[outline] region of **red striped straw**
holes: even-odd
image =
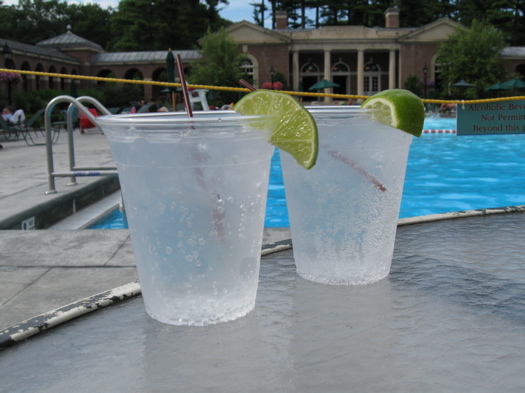
[[[377,188],[381,191],[385,192],[387,190],[385,186],[377,179],[371,174],[364,169],[359,166],[356,162],[336,151],[329,151],[329,154],[334,158],[350,166],[351,167],[368,180]],[[253,86],[243,79],[238,82],[251,91],[255,91],[256,90]]]
[[[193,117],[193,115],[189,98],[189,94],[184,74],[184,72],[181,59],[180,54],[177,53],[176,55],[178,71],[179,72],[179,76],[182,87],[182,91],[184,99],[185,105],[186,110],[188,117]]]

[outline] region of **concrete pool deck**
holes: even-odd
[[[68,186],[69,178],[56,178],[56,194],[46,195],[48,185],[46,146],[28,146],[22,139],[14,142],[0,141],[4,148],[0,152],[0,240],[0,329],[4,329],[24,320],[78,300],[136,280],[137,276],[128,230],[75,230],[80,226],[119,201],[120,195],[118,191],[101,203],[79,210],[85,205],[101,198],[100,189],[104,193],[114,188],[115,177],[77,177],[77,186]],[[89,131],[82,135],[75,131],[74,135],[76,166],[110,166],[114,165],[107,139],[97,131]],[[67,135],[63,131],[58,141],[53,147],[55,172],[69,170]],[[266,229],[264,243],[290,238],[288,229]],[[23,220],[35,218],[36,230],[21,230]],[[54,223],[54,217],[71,214],[75,209],[79,212],[58,223]]]

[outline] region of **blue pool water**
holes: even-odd
[[[520,205],[525,204],[525,181],[522,173],[525,166],[525,135],[456,136],[455,134],[426,134],[413,140],[410,150],[399,218],[465,210]],[[280,163],[279,153],[277,149],[272,159],[265,225],[267,227],[289,227],[289,222]],[[91,228],[127,228],[127,223],[118,210],[111,215]],[[425,130],[456,130],[456,119],[437,119],[425,120]]]

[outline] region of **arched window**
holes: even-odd
[[[246,59],[240,63],[239,67],[242,73],[246,75],[249,75],[253,76],[254,72],[253,65],[252,61],[250,59]]]
[[[60,88],[61,90],[65,90],[66,88],[65,80],[64,78],[60,78]],[[62,74],[67,74],[67,70],[63,67],[60,72]]]
[[[309,88],[316,84],[322,77],[319,67],[308,58],[308,62],[304,64],[300,67],[300,78],[299,89],[302,91],[309,92]],[[305,100],[312,100],[310,99],[317,100],[313,97],[309,97]]]
[[[248,53],[243,53],[244,59],[239,65],[239,69],[243,74],[243,78],[252,85],[256,88],[259,88],[259,63],[256,57]]]
[[[40,75],[36,75],[35,78],[35,82],[36,90],[40,90],[41,86],[41,79]],[[38,63],[35,69],[35,71],[40,72],[44,72],[43,64]]]
[[[301,74],[317,74],[321,71],[319,71],[319,67],[316,64],[309,61],[309,62],[303,65],[301,69]]]
[[[49,76],[48,79],[48,85],[49,89],[54,89],[55,87],[55,78],[51,76]],[[57,69],[53,66],[51,66],[48,72],[51,73],[57,73],[56,70]]]
[[[347,94],[351,91],[350,87],[350,67],[346,63],[342,62],[342,60],[340,57],[339,61],[332,66],[332,81],[340,86],[333,88],[333,94]]]
[[[23,91],[25,92],[29,91],[29,82],[27,73],[22,75],[23,87]],[[25,60],[22,64],[21,69],[27,71],[31,71],[29,63],[26,61]]]
[[[364,64],[364,95],[373,95],[381,90],[381,70],[378,64],[371,62]]]
[[[332,66],[332,72],[335,73],[349,73],[350,71],[348,65],[342,62],[338,62]]]

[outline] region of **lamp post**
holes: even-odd
[[[11,69],[10,68],[10,64],[12,57],[12,53],[11,49],[7,43],[6,41],[5,44],[3,48],[2,53],[4,60],[5,68]],[[10,79],[7,83],[8,99],[8,104],[11,105],[11,100],[12,102],[11,95],[11,82]]]
[[[427,78],[428,68],[426,64],[425,64],[423,68],[424,80],[424,97],[422,98],[426,98],[427,90]]]
[[[272,65],[269,72],[270,73],[272,90],[274,89],[273,84],[274,86],[274,79],[275,71],[273,65]]]

